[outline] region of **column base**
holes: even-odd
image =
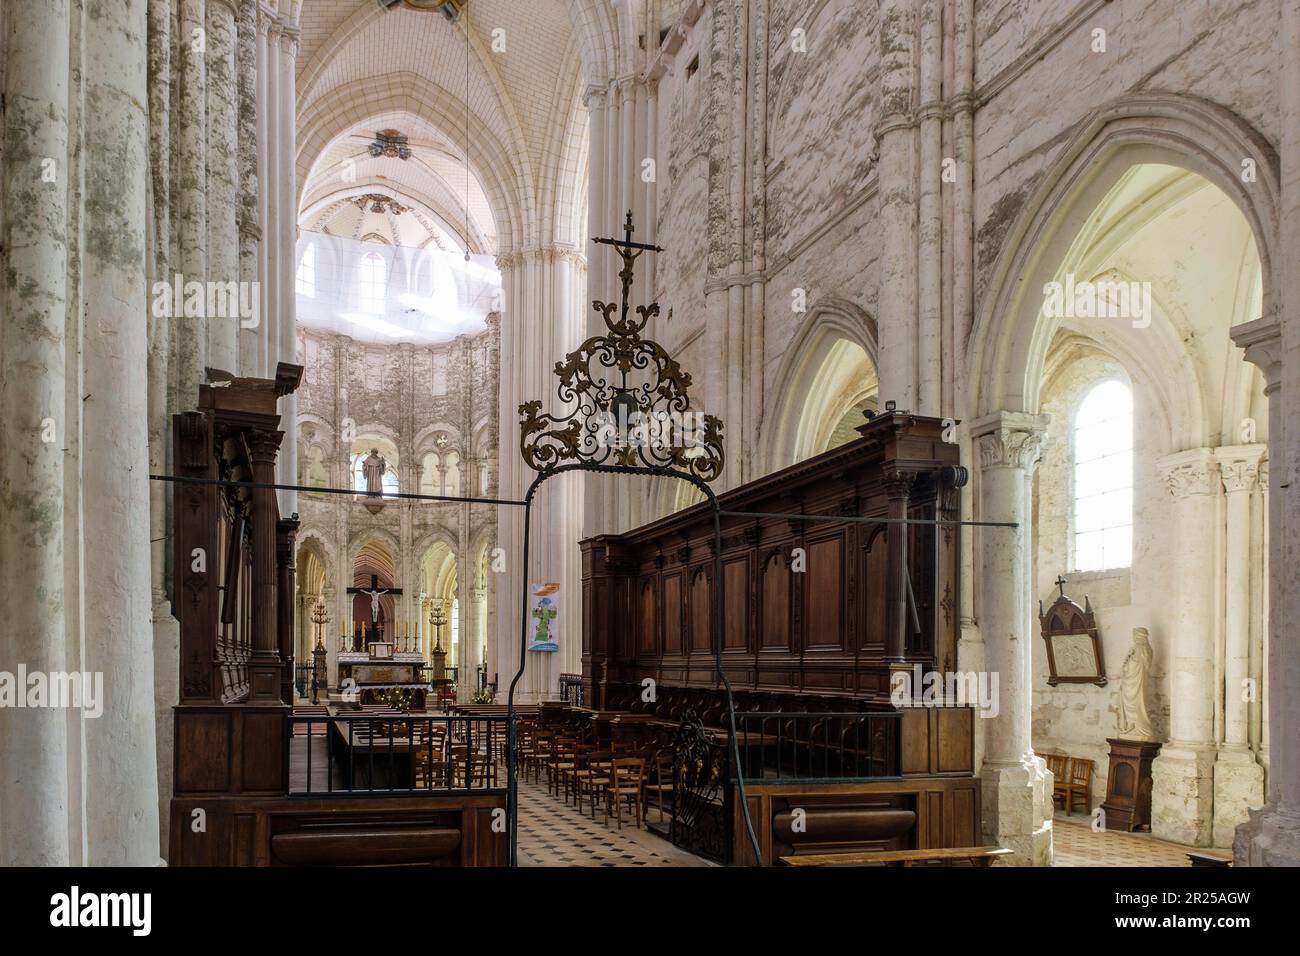
[[[1300,812],[1270,804],[1261,809],[1249,811],[1249,820],[1238,827],[1233,844],[1235,866],[1300,866]]]
[[[1250,809],[1258,809],[1264,805],[1264,772],[1248,749],[1220,751],[1214,766],[1213,789],[1213,822],[1212,833],[1213,845],[1217,847],[1232,847],[1237,827],[1247,821]]]
[[[1004,858],[1009,865],[1024,866],[1051,866],[1053,853],[1052,804],[1053,775],[1047,771],[1043,758],[1031,756],[1025,765],[999,766],[985,766],[981,773],[982,828],[986,842],[1011,850],[1011,855]]]
[[[1172,742],[1163,748],[1152,764],[1152,834],[1161,839],[1192,846],[1209,846],[1212,838],[1213,781],[1215,752],[1207,747]]]

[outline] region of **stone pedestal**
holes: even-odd
[[[1023,866],[1051,866],[1053,846],[1052,820],[1054,811],[1052,798],[1053,778],[1041,757],[1029,755],[1026,765],[991,767],[986,764],[981,773],[981,801],[982,829],[986,839],[1013,851],[1007,862]]]
[[[1249,749],[1220,750],[1214,766],[1212,843],[1217,847],[1229,847],[1233,845],[1236,828],[1247,821],[1250,810],[1264,805],[1264,772]]]
[[[1101,806],[1104,813],[1106,829],[1128,832],[1150,829],[1151,819],[1152,763],[1161,746],[1160,742],[1107,738],[1110,748],[1106,798]]]
[[[1214,752],[1211,748],[1170,741],[1152,764],[1152,833],[1162,839],[1193,846],[1208,846],[1210,841],[1212,824]]]

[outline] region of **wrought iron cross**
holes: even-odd
[[[619,274],[622,289],[620,318],[625,323],[628,316],[629,306],[629,292],[634,279],[634,268],[636,260],[646,251],[663,252],[663,248],[656,245],[635,242],[631,239],[634,232],[632,211],[628,210],[625,222],[625,235],[622,241],[611,238],[594,238],[593,242],[597,244],[608,245],[614,248],[625,264]]]

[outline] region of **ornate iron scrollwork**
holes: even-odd
[[[673,743],[674,767],[673,811],[670,834],[672,844],[693,853],[723,863],[730,863],[731,795],[729,747],[715,741],[693,710],[688,710],[675,734]]]
[[[612,246],[622,260],[620,305],[595,300],[592,307],[602,316],[608,333],[591,337],[555,365],[558,397],[570,410],[558,416],[543,412],[540,399],[521,404],[521,454],[528,466],[541,473],[566,464],[613,465],[628,468],[670,468],[687,472],[704,481],[716,480],[724,466],[722,423],[716,416],[691,412],[688,392],[692,379],[657,342],[640,336],[649,320],[660,313],[657,303],[628,310],[635,262],[644,251],[663,251],[657,246],[632,242],[633,220],[629,211],[623,240],[596,238],[595,243]]]

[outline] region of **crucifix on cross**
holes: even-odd
[[[379,598],[382,594],[389,593],[399,596],[402,592],[402,588],[391,588],[379,589],[377,575],[371,574],[371,584],[369,589],[353,587],[347,589],[348,594],[364,594],[369,596],[371,601],[371,612],[372,624],[377,625],[379,609]]]
[[[593,243],[612,246],[623,261],[623,268],[619,273],[622,286],[622,293],[620,318],[625,322],[628,316],[629,306],[629,291],[633,282],[635,261],[646,251],[663,252],[663,248],[653,244],[633,242],[631,237],[634,230],[632,223],[632,211],[628,210],[625,223],[625,235],[623,240],[608,238],[593,238]]]

